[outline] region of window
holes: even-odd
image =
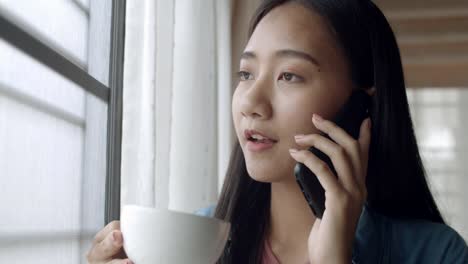
[[[466,111],[466,102],[468,102],[468,90],[464,88],[420,88],[407,90],[408,97],[416,135],[422,158],[427,172],[428,180],[437,203],[447,223],[459,232],[464,238],[468,238],[468,214],[466,213],[464,201],[468,200],[466,189],[468,185],[466,174],[468,168],[465,158],[468,152],[468,142],[465,135],[468,128],[467,124],[463,122]]]
[[[0,220],[0,263],[62,263],[85,263],[85,254],[95,233],[111,220],[118,218],[120,205],[120,149],[122,69],[123,65],[123,35],[125,11],[125,1],[56,0],[48,2],[0,0],[0,209],[2,213]]]

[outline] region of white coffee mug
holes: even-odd
[[[206,217],[163,209],[158,209],[133,205],[126,205],[122,207],[121,218],[121,229],[124,241],[124,249],[130,259],[136,264],[206,264],[215,263],[221,255],[225,246],[230,230],[230,223],[214,218]]]

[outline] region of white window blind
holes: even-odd
[[[0,209],[2,213],[0,220],[0,263],[85,263],[85,253],[90,247],[93,236],[104,224],[104,203],[106,164],[107,103],[87,93],[83,89],[4,41],[0,39]],[[56,0],[52,1],[0,0],[0,11],[5,13],[43,42],[49,45],[102,83],[107,85],[109,72],[110,29],[111,1]]]

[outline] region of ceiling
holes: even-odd
[[[381,8],[395,31],[402,56],[406,79],[408,87],[468,87],[468,0],[413,0],[409,1],[397,0],[373,0]]]

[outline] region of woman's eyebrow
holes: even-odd
[[[241,55],[241,60],[256,59],[257,57],[257,56],[254,52],[250,51],[244,51]]]
[[[308,53],[301,51],[289,49],[283,49],[285,50],[280,50],[275,53],[276,56],[279,57],[292,57],[301,59],[306,60],[315,65],[319,67],[320,67],[320,65],[317,59],[316,59]]]
[[[317,59],[316,59],[308,53],[301,51],[289,49],[285,49],[283,50],[279,50],[275,52],[275,56],[280,58],[289,57],[297,58],[305,60],[319,67],[320,67],[320,64]],[[241,60],[245,59],[246,60],[253,59],[257,59],[257,54],[256,56],[255,52],[249,51],[244,51],[241,56]]]

